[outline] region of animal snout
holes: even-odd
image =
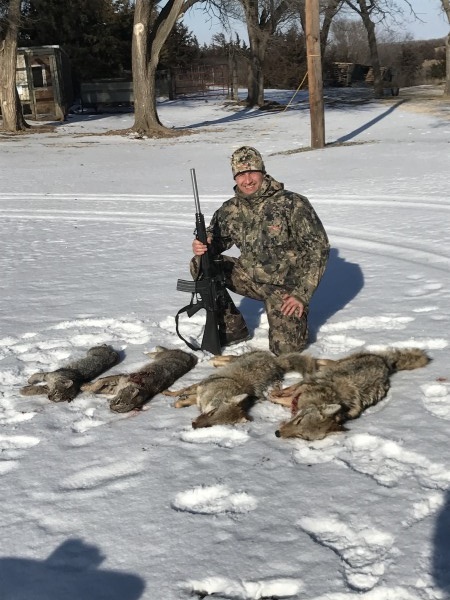
[[[281,435],[279,430],[276,430],[275,432],[275,436],[278,437],[282,436]]]

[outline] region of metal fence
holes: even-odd
[[[216,65],[204,65],[194,66],[188,69],[174,69],[172,73],[173,77],[173,91],[175,97],[186,96],[204,96],[209,95],[213,92],[219,94],[228,95],[230,87],[228,66],[224,64]]]

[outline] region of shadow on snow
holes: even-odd
[[[446,593],[442,598],[450,598],[450,492],[447,491],[446,501],[439,514],[436,521],[433,539],[432,574],[435,585]]]
[[[32,599],[37,600],[78,600],[83,599],[108,600],[139,600],[145,588],[144,581],[138,576],[124,572],[101,570],[98,567],[105,557],[101,554],[96,546],[88,545],[79,539],[70,539],[62,543],[45,561],[8,557],[0,559],[1,599],[6,600]]]
[[[339,256],[338,248],[331,248],[327,268],[317,289],[311,301],[308,321],[309,325],[309,344],[315,343],[317,336],[317,331],[335,314],[344,308],[351,300],[355,298],[364,285],[364,277],[359,264],[349,262]],[[242,313],[252,335],[259,326],[264,309],[263,302],[243,297],[239,305],[239,309]]]

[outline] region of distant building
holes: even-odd
[[[52,45],[53,46],[25,47],[18,48],[17,57],[16,83],[24,114],[28,118],[39,120],[47,120],[51,119],[64,120],[72,103],[73,99],[70,61],[67,55],[60,46]]]

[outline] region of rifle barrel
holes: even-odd
[[[192,185],[195,204],[196,213],[201,214],[200,204],[199,199],[198,189],[195,170],[193,167],[190,171],[191,175]]]

